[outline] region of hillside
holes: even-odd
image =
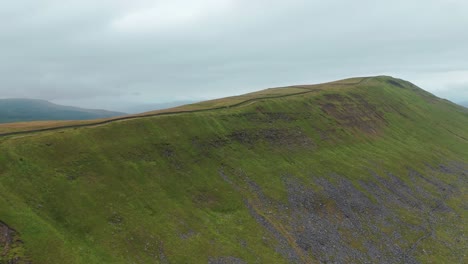
[[[92,119],[107,118],[122,115],[124,115],[124,113],[102,110],[86,109],[54,104],[44,100],[28,99],[0,99],[0,123],[19,122],[45,120],[83,120]]]
[[[367,263],[466,263],[468,177],[468,110],[432,95],[406,81],[382,76],[350,79],[324,84],[295,86],[265,90],[260,92],[115,119],[80,122],[37,123],[0,126],[0,263]]]
[[[466,107],[468,107],[468,101],[464,101],[466,102],[460,102],[459,105]]]

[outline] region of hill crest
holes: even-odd
[[[442,100],[429,93],[421,89],[409,82],[389,76],[374,76],[372,77],[359,77],[351,78],[325,83],[309,85],[297,85],[275,88],[271,88],[238,96],[234,96],[195,103],[166,109],[151,111],[139,114],[125,115],[115,118],[102,118],[94,120],[76,121],[53,121],[49,120],[45,121],[21,122],[14,124],[0,124],[0,135],[21,134],[32,132],[48,131],[67,128],[82,127],[100,125],[118,121],[135,119],[140,118],[165,115],[206,111],[210,111],[239,106],[248,103],[262,100],[293,96],[326,90],[330,91],[347,87],[353,87],[358,86],[366,81],[383,81],[388,83],[395,87],[410,89],[419,93],[427,98],[432,98],[432,100]]]
[[[465,208],[468,168],[468,113],[466,109],[436,97],[407,82],[387,77],[377,77],[320,85],[309,85],[265,90],[251,94],[205,102],[129,118],[47,131],[0,137],[0,229],[10,237],[0,241],[0,260],[45,263],[313,263],[327,262],[350,263],[462,263],[468,243],[465,233]]]

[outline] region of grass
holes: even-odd
[[[333,175],[346,178],[363,191],[362,182],[374,181],[369,169],[381,175],[391,172],[412,187],[416,187],[406,176],[408,167],[423,172],[429,171],[428,165],[436,166],[450,162],[468,163],[468,110],[431,96],[405,82],[387,77],[375,77],[364,80],[356,79],[321,85],[272,89],[242,96],[205,102],[147,114],[151,115],[168,112],[191,111],[195,112],[146,117],[112,122],[103,125],[0,137],[0,220],[17,230],[24,244],[23,253],[35,263],[164,263],[165,259],[173,263],[206,263],[211,258],[233,256],[250,263],[286,263],[291,261],[277,251],[279,243],[274,234],[257,221],[246,206],[246,202],[257,203],[258,211],[285,235],[293,237],[292,228],[279,218],[282,214],[275,206],[261,201],[266,198],[274,204],[287,204],[289,195],[284,178],[294,178],[318,192],[324,188],[315,179],[326,178],[332,182],[338,180]],[[421,242],[414,255],[423,262],[435,256],[439,263],[456,261],[466,246],[466,241],[457,244],[450,239],[463,228],[455,216],[435,227],[436,237]],[[421,235],[421,230],[409,228],[420,225],[423,217],[406,208],[392,205],[396,218],[405,225],[385,227],[388,233],[400,231],[405,241],[401,246],[406,247]],[[39,123],[0,126],[1,132],[20,131],[85,123],[69,122],[65,123]],[[467,181],[446,202],[454,212],[466,213],[463,209]],[[453,185],[459,178],[441,172],[437,177]],[[328,209],[325,214],[339,214],[333,200],[325,200]],[[351,246],[366,251],[364,237],[351,242]],[[304,252],[304,262],[317,261],[311,252]],[[420,186],[435,197],[439,194],[429,186]],[[433,241],[444,241],[453,246],[451,255],[444,244]],[[229,182],[220,176],[221,169],[226,172]],[[323,109],[326,103],[333,105],[328,112]],[[389,80],[396,80],[402,87],[392,85]],[[248,180],[253,181],[260,190],[255,190]],[[211,111],[196,111],[210,108],[218,108]],[[369,237],[373,241],[379,242],[378,237]]]

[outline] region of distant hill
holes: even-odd
[[[58,105],[44,100],[30,99],[0,99],[0,123],[4,123],[28,121],[51,120],[82,120],[103,118],[107,118],[122,115],[125,113],[108,111],[104,110],[88,109],[79,108],[75,107]]]

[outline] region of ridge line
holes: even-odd
[[[321,89],[315,89],[313,90],[309,88],[301,86],[287,86],[293,88],[305,89],[307,91],[283,95],[258,97],[249,99],[236,103],[229,105],[202,109],[188,110],[182,110],[171,112],[167,112],[157,113],[135,116],[126,116],[109,119],[93,123],[72,125],[66,125],[62,126],[28,130],[0,133],[0,138],[9,136],[29,134],[43,132],[67,129],[98,126],[121,121],[152,117],[172,115],[190,113],[195,113],[213,111],[232,108],[233,107],[238,107],[251,102],[262,101],[260,100],[282,98],[299,95],[315,92],[322,91]],[[359,82],[353,83],[338,83],[334,85],[342,85],[346,86],[351,85],[359,85],[370,77],[363,77]]]

